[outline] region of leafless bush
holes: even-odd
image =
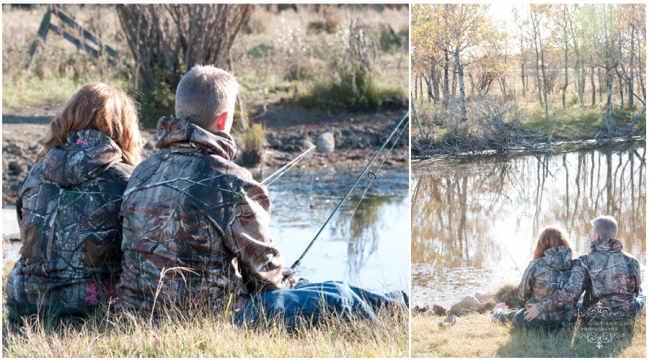
[[[137,80],[141,71],[142,82],[148,90],[159,86],[161,79],[174,90],[183,73],[196,64],[212,64],[219,67],[224,67],[229,58],[229,51],[237,34],[253,10],[254,5],[210,4],[151,4],[146,5],[130,4],[117,6],[118,16],[136,62],[135,76]]]

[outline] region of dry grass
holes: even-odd
[[[232,57],[236,59],[235,72],[246,91],[242,92],[244,102],[257,106],[276,102],[282,99],[291,100],[308,93],[319,85],[337,75],[332,67],[335,60],[342,58],[348,42],[346,36],[351,20],[360,17],[377,38],[381,32],[381,27],[390,26],[395,32],[403,35],[408,33],[408,10],[405,6],[399,9],[385,8],[380,12],[376,6],[352,6],[340,7],[333,5],[326,5],[316,13],[311,5],[298,6],[297,11],[287,10],[277,13],[262,6],[257,7],[253,13],[248,30],[239,36],[232,49]],[[407,93],[408,85],[408,52],[406,35],[403,48],[390,52],[381,52],[378,59],[378,64],[373,70],[378,86],[398,90]],[[309,23],[328,20],[333,21],[337,30],[330,33],[309,31]]]
[[[22,7],[16,8],[9,5],[3,5],[2,20],[3,37],[2,48],[3,67],[2,102],[3,110],[12,109],[19,109],[27,105],[33,105],[65,102],[81,84],[92,81],[101,81],[126,90],[128,81],[125,75],[125,63],[111,64],[105,58],[95,59],[84,52],[77,49],[74,45],[51,32],[47,35],[47,42],[37,55],[31,68],[31,72],[27,71],[31,58],[27,51],[35,37],[42,18],[46,11],[46,6]],[[77,21],[95,33],[124,56],[130,53],[120,34],[121,30],[112,7],[92,5],[81,8],[77,5],[64,5],[64,10],[74,15]],[[55,24],[59,23],[58,17],[52,16],[51,21]]]
[[[334,320],[327,325],[296,332],[289,332],[281,327],[272,327],[266,330],[246,329],[235,326],[229,321],[214,315],[205,315],[186,320],[164,320],[157,324],[150,324],[147,320],[122,313],[118,314],[99,314],[87,321],[63,324],[45,321],[34,322],[18,331],[11,332],[4,324],[3,352],[6,357],[175,357],[179,358],[198,357],[227,357],[231,358],[250,357],[408,357],[408,322],[392,317],[384,317],[378,322],[358,322],[354,323]]]
[[[491,322],[491,314],[473,314],[459,317],[455,325],[450,327],[441,327],[437,324],[444,318],[435,316],[429,317],[416,316],[411,319],[412,349],[412,357],[452,357],[457,358],[492,357],[623,357],[646,358],[646,319],[643,314],[638,318],[632,337],[628,333],[625,338],[603,345],[600,350],[593,343],[578,335],[579,331],[562,330],[554,333],[549,332],[516,330],[510,325],[502,325]]]
[[[174,357],[179,358],[202,357],[223,358],[261,357],[407,357],[409,349],[408,322],[406,313],[402,311],[382,314],[377,321],[365,321],[349,322],[335,318],[321,326],[290,331],[281,326],[273,325],[263,330],[238,327],[223,315],[210,313],[196,315],[182,319],[178,317],[149,322],[148,318],[139,317],[123,312],[116,312],[107,304],[93,316],[83,320],[69,320],[63,321],[51,319],[32,320],[18,330],[9,329],[6,310],[3,314],[3,357]],[[14,263],[6,262],[3,268],[3,284]]]

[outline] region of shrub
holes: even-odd
[[[247,52],[247,55],[257,59],[265,57],[274,54],[274,47],[271,45],[267,45],[263,43],[254,47]]]
[[[260,162],[263,156],[263,147],[265,140],[265,130],[262,124],[254,124],[246,130],[243,135],[243,140],[244,148],[241,157],[241,163],[245,166],[254,166]]]
[[[382,51],[389,52],[400,48],[402,43],[400,38],[394,31],[390,25],[386,26],[382,24],[380,27],[380,34],[379,39]]]
[[[166,81],[171,73],[166,69],[162,69],[156,64],[154,67],[154,77],[158,79],[156,87],[152,89],[146,89],[141,92],[136,91],[131,94],[140,104],[140,121],[143,126],[155,126],[158,119],[162,116],[172,116],[175,112],[174,106],[175,102],[175,92],[171,89],[171,85]],[[185,70],[180,68],[178,72],[184,74]]]
[[[402,90],[384,87],[379,84],[373,76],[378,58],[379,48],[378,42],[370,29],[359,19],[350,23],[349,31],[336,33],[337,42],[328,49],[330,56],[329,61],[330,73],[328,77],[322,77],[315,81],[308,94],[298,97],[297,104],[307,108],[320,107],[328,109],[340,108],[342,107],[363,110],[373,109],[382,105],[384,101],[389,100],[399,103],[404,103],[405,94]]]
[[[405,96],[403,90],[383,87],[368,73],[358,72],[360,73],[345,74],[340,81],[321,80],[316,82],[312,87],[310,93],[302,96],[297,99],[297,103],[301,106],[308,108],[320,107],[328,109],[334,109],[343,107],[362,110],[366,110],[378,108],[386,100],[390,100],[400,102]]]

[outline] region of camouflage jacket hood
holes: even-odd
[[[228,133],[222,132],[213,133],[185,120],[166,117],[162,117],[157,124],[157,134],[156,146],[161,149],[168,148],[178,148],[195,149],[214,154],[228,161],[233,159],[236,153],[237,148],[233,139]]]
[[[106,136],[94,130],[71,131],[66,145],[52,148],[43,160],[31,169],[19,191],[16,205],[23,244],[20,258],[8,278],[6,289],[8,298],[16,302],[48,306],[58,309],[85,308],[95,305],[102,299],[113,294],[120,270],[121,258],[121,225],[118,217],[123,193],[133,168],[120,162],[121,150]]]
[[[636,309],[634,300],[639,292],[641,280],[638,261],[631,255],[622,251],[623,246],[621,241],[616,239],[599,239],[591,242],[591,252],[580,257],[574,266],[565,288],[539,303],[539,308],[541,312],[549,310],[569,302],[576,301],[584,290],[584,316],[588,319],[602,319],[608,317],[619,319],[634,318]]]
[[[572,251],[569,247],[563,246],[557,246],[559,247],[547,249],[542,257],[531,261],[524,273],[523,278],[518,288],[518,297],[521,305],[526,306],[532,303],[536,303],[550,296],[557,290],[563,288],[567,280],[570,275],[573,264],[572,255]],[[576,317],[576,302],[573,302],[548,312],[542,313],[540,319],[546,321],[554,320],[567,321],[573,321]]]
[[[54,146],[49,152],[43,162],[44,179],[56,183],[63,187],[75,186],[91,180],[95,178],[114,163],[119,162],[122,156],[122,151],[109,137],[98,131],[90,129],[71,131],[68,136],[66,146]]]
[[[270,204],[267,190],[253,179],[249,172],[230,161],[236,150],[235,142],[227,133],[212,133],[184,120],[164,117],[159,120],[157,145],[160,149],[136,168],[125,192],[122,206],[123,224],[123,271],[117,289],[122,306],[136,310],[157,310],[167,304],[180,308],[199,305],[221,310],[229,305],[236,310],[241,308],[248,292],[283,288],[281,272],[284,261],[269,234]],[[151,309],[158,290],[156,309]]]
[[[620,240],[614,239],[608,238],[610,239],[601,239],[595,240],[591,242],[590,247],[591,252],[598,252],[603,253],[607,252],[622,251],[623,245]]]

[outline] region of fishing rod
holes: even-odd
[[[281,281],[285,283],[289,283],[291,279],[301,264],[302,260],[324,229],[328,223],[350,194],[360,181],[368,169],[385,147],[393,136],[409,116],[409,110],[402,119],[398,123],[381,147],[366,166],[353,184],[348,190],[341,200],[327,219],[301,255],[293,264],[289,269],[293,270],[291,274],[285,276]]]
[[[514,263],[516,270],[518,270],[521,275],[521,277],[523,276],[523,272],[522,272],[511,254],[508,249],[503,242],[499,241],[500,243],[506,251],[513,263]],[[490,221],[489,223],[490,226],[494,232],[496,232],[494,227],[492,223]],[[500,239],[497,237],[496,237],[496,238]]]
[[[285,165],[277,171],[269,176],[261,182],[262,185],[269,186],[285,173],[290,170],[293,166],[303,159],[309,152],[316,148],[316,146],[312,146],[304,152],[294,159]]]

